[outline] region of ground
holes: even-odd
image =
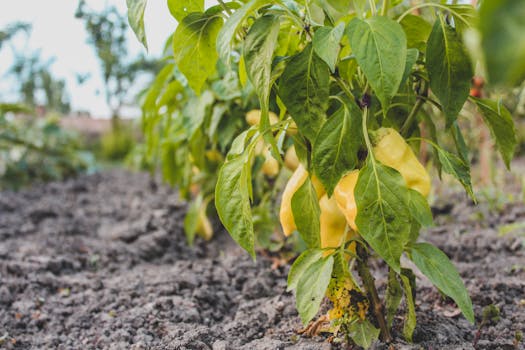
[[[256,264],[221,231],[211,243],[198,242],[192,249],[186,245],[182,225],[185,206],[171,189],[153,181],[145,174],[112,171],[58,183],[36,186],[18,193],[0,192],[0,348],[14,349],[339,349],[341,345],[327,343],[325,337],[307,338],[297,335],[301,325],[295,309],[293,295],[285,291],[288,266],[271,269],[272,261],[259,253]],[[501,238],[498,233],[502,225],[525,222],[525,206],[522,199],[503,205],[482,203],[476,206],[462,194],[452,193],[433,206],[437,225],[423,234],[422,238],[439,246],[456,264],[472,297],[478,324],[485,307],[492,304],[500,309],[500,320],[484,326],[478,334],[477,349],[524,349],[524,342],[516,343],[516,332],[525,330],[525,246],[522,228]],[[412,344],[405,343],[400,335],[402,314],[396,319],[394,333],[396,340],[392,345],[376,344],[375,349],[474,349],[477,328],[466,321],[451,302],[445,299],[418,273],[417,310],[418,323]],[[384,287],[386,267],[376,262],[375,277]]]

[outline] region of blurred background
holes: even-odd
[[[166,1],[149,1],[145,17],[148,52],[136,39],[128,24],[126,3],[122,0],[92,0],[43,2],[30,0],[19,0],[2,9],[0,16],[0,189],[19,189],[34,182],[58,180],[71,175],[114,167],[126,166],[144,170],[153,166],[140,160],[143,139],[141,123],[145,95],[154,78],[166,64],[171,50],[168,35],[173,32],[177,24],[168,9]],[[498,201],[504,201],[506,195],[497,189],[506,184],[509,176],[514,177],[512,183],[523,184],[523,155],[525,151],[525,84],[521,83],[510,89],[485,91],[474,83],[472,94],[489,94],[500,98],[513,115],[518,129],[519,144],[512,172],[508,174],[495,151],[489,132],[473,108],[465,108],[461,122],[467,131],[466,142],[474,146],[472,175],[475,188]],[[437,186],[436,194],[443,188],[448,189],[450,185],[445,177],[443,187]],[[425,160],[427,150],[421,149],[421,157]],[[215,1],[206,1],[208,6]]]

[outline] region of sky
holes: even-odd
[[[17,0],[9,1],[9,5],[4,4],[0,12],[0,28],[5,28],[8,24],[18,21],[28,22],[32,24],[32,31],[29,38],[22,34],[17,36],[12,43],[17,49],[29,53],[40,49],[43,61],[56,57],[51,69],[57,78],[65,78],[71,101],[73,110],[89,110],[94,117],[106,117],[110,114],[103,97],[103,84],[100,72],[100,66],[93,48],[87,44],[87,35],[82,21],[73,17],[79,1],[73,0]],[[168,11],[166,0],[149,0],[146,8],[145,21],[149,50],[148,55],[160,57],[166,39],[176,27],[176,22]],[[12,50],[9,45],[4,45],[0,51],[0,100],[13,99],[14,84],[4,75],[13,62]],[[88,7],[96,10],[103,9],[105,5],[114,5],[124,14],[127,10],[125,0],[87,0]],[[137,54],[146,51],[136,39],[133,33],[129,28],[128,38],[129,50],[131,54]],[[77,73],[92,75],[83,85],[79,85],[76,78]],[[131,110],[131,114],[136,113]]]

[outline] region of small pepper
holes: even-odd
[[[295,147],[293,144],[286,152],[285,154],[284,161],[285,166],[289,169],[293,171],[295,171],[299,165],[300,164],[299,160],[295,151]]]
[[[424,167],[419,161],[403,137],[395,130],[391,128],[379,128],[373,135],[375,145],[373,151],[376,160],[387,166],[395,169],[401,174],[405,181],[408,188],[414,189],[426,197],[430,193],[431,183],[430,176]]]

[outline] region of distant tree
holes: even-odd
[[[14,22],[16,23],[9,24],[6,28],[2,29],[0,29],[0,49],[2,48],[3,44],[10,40],[17,34],[21,32],[26,32],[27,35],[31,30],[31,24],[23,22]]]
[[[84,0],[80,0],[75,16],[84,21],[86,30],[89,36],[88,43],[93,46],[100,62],[104,84],[104,92],[106,103],[111,112],[113,119],[118,119],[121,108],[125,105],[128,98],[130,89],[140,74],[148,73],[153,75],[157,73],[161,66],[158,60],[147,59],[142,55],[130,59],[127,40],[128,25],[126,16],[122,15],[114,6],[107,7],[100,13],[88,8]]]
[[[52,64],[54,59],[43,61],[39,51],[29,53],[17,51],[17,48],[12,47],[14,58],[14,62],[7,73],[13,75],[17,83],[16,87],[21,100],[27,107],[34,107],[38,104],[42,104],[49,110],[67,114],[70,110],[70,104],[64,80],[54,77],[50,70]],[[0,29],[0,48],[20,32],[25,32],[29,37],[32,27],[27,23],[17,22],[9,25],[4,29]]]

